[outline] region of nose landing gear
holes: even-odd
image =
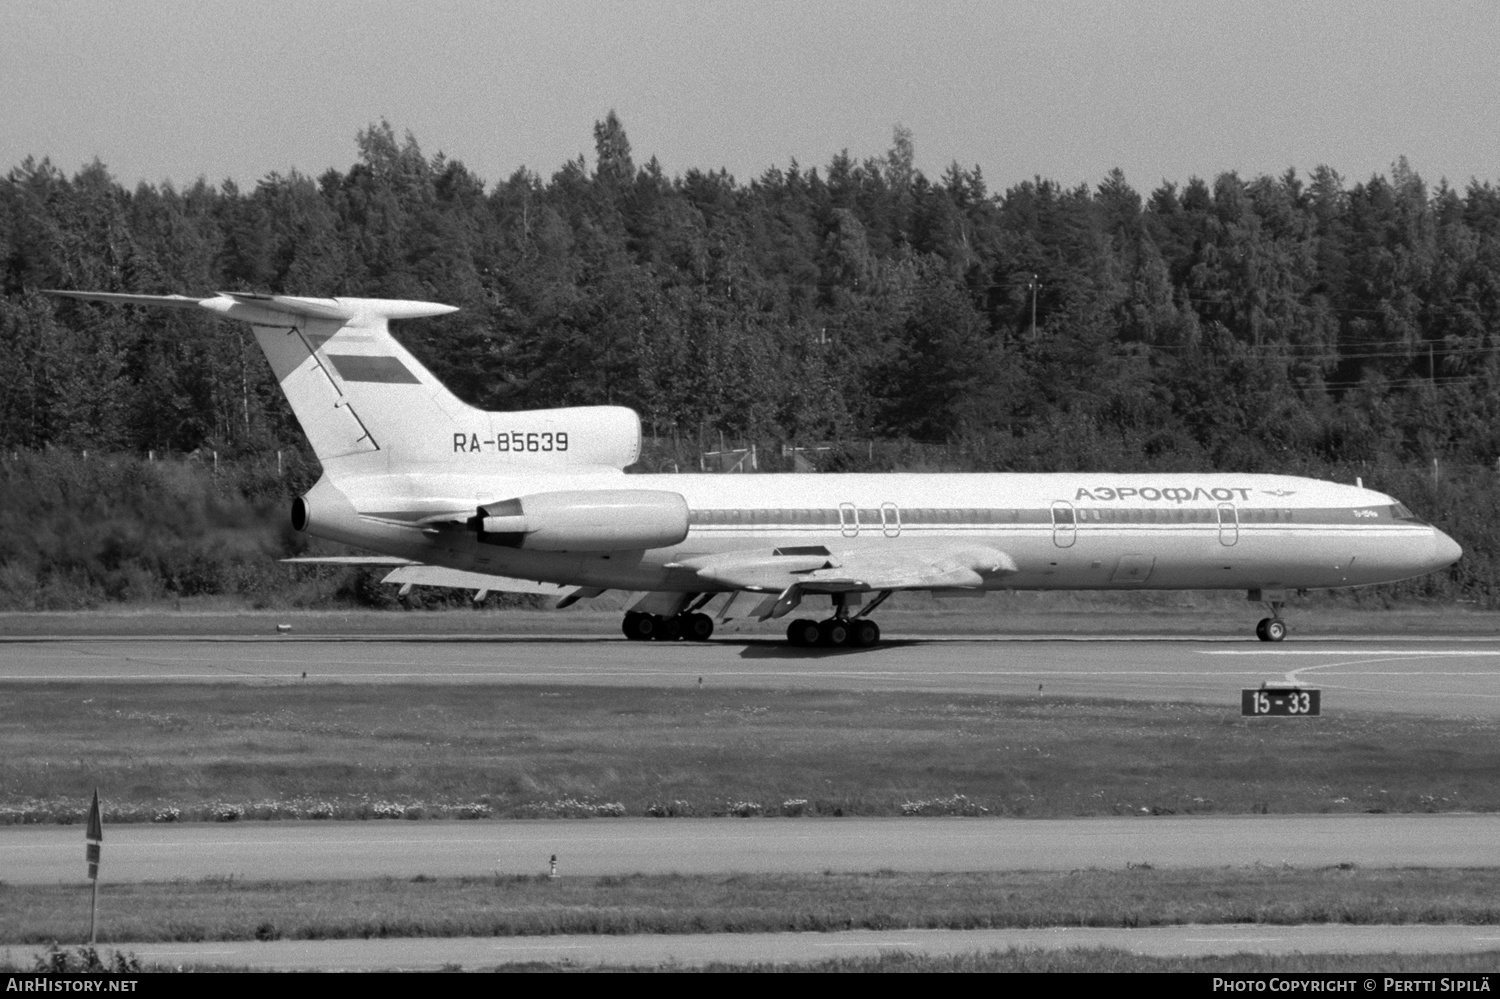
[[[1268,604],[1273,616],[1261,619],[1256,626],[1255,633],[1258,639],[1264,642],[1282,642],[1287,635],[1287,626],[1281,615],[1285,602],[1285,591],[1271,591],[1249,590],[1248,599]]]
[[[1278,617],[1269,617],[1263,619],[1257,624],[1255,632],[1257,637],[1262,641],[1269,642],[1280,642],[1285,638],[1287,631],[1286,623]]]

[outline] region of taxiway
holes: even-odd
[[[871,818],[649,819],[191,823],[111,825],[106,830],[104,876],[115,883],[229,877],[241,880],[318,880],[381,877],[447,877],[545,873],[554,854],[566,875],[863,872],[883,869],[940,872],[1123,868],[1135,862],[1168,869],[1235,866],[1482,867],[1500,866],[1500,815],[1439,813],[1426,815],[1162,816],[1032,819],[904,817]],[[0,826],[0,881],[31,884],[82,881],[82,830],[67,826]]]

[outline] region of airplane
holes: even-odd
[[[871,614],[894,593],[913,590],[958,597],[998,590],[1240,589],[1272,611],[1254,629],[1261,641],[1280,642],[1288,631],[1281,612],[1290,592],[1391,582],[1439,570],[1461,558],[1461,546],[1391,496],[1355,485],[1280,475],[1225,473],[952,473],[696,475],[624,473],[640,456],[641,424],[636,412],[615,405],[488,413],[460,401],[391,336],[389,322],[457,312],[456,307],[420,301],[221,292],[204,298],[53,290],[54,296],[122,304],[197,309],[249,324],[324,471],[320,479],[291,505],[295,530],[380,554],[294,561],[364,562],[391,566],[387,583],[556,594],[559,607],[615,589],[639,593],[621,622],[630,640],[708,640],[716,620],[704,611],[719,596],[716,618],[781,619],[815,597],[830,600],[827,617],[794,617],[785,632],[793,646],[874,647],[882,635]]]

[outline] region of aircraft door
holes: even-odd
[[[1142,554],[1127,554],[1121,556],[1110,578],[1110,583],[1145,583],[1149,578],[1154,567],[1155,557],[1150,555]]]
[[[1054,501],[1051,508],[1053,528],[1053,538],[1055,545],[1061,548],[1072,547],[1076,540],[1076,516],[1074,508],[1070,502],[1064,501]]]
[[[856,537],[859,532],[859,526],[857,508],[851,503],[840,503],[839,508],[841,534],[845,537]]]
[[[880,505],[883,534],[887,537],[896,537],[900,535],[901,528],[899,508],[893,503],[887,502]]]
[[[1237,509],[1233,503],[1219,503],[1218,508],[1219,540],[1223,546],[1233,546],[1237,544],[1238,538],[1238,524]]]

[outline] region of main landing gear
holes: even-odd
[[[707,641],[712,635],[715,626],[712,618],[700,612],[686,612],[670,616],[657,615],[637,612],[627,612],[622,623],[622,631],[628,639],[639,641],[655,640],[664,641],[686,640],[693,641]]]
[[[843,647],[868,648],[880,643],[881,632],[877,623],[865,616],[891,595],[891,591],[882,591],[877,598],[851,618],[845,593],[832,594],[834,616],[821,622],[808,619],[795,619],[787,628],[787,639],[791,645],[801,647]]]
[[[820,646],[829,647],[871,647],[879,642],[881,633],[878,624],[866,618],[852,621],[831,618],[820,622],[809,619],[796,619],[788,626],[786,634],[790,645],[802,647]]]

